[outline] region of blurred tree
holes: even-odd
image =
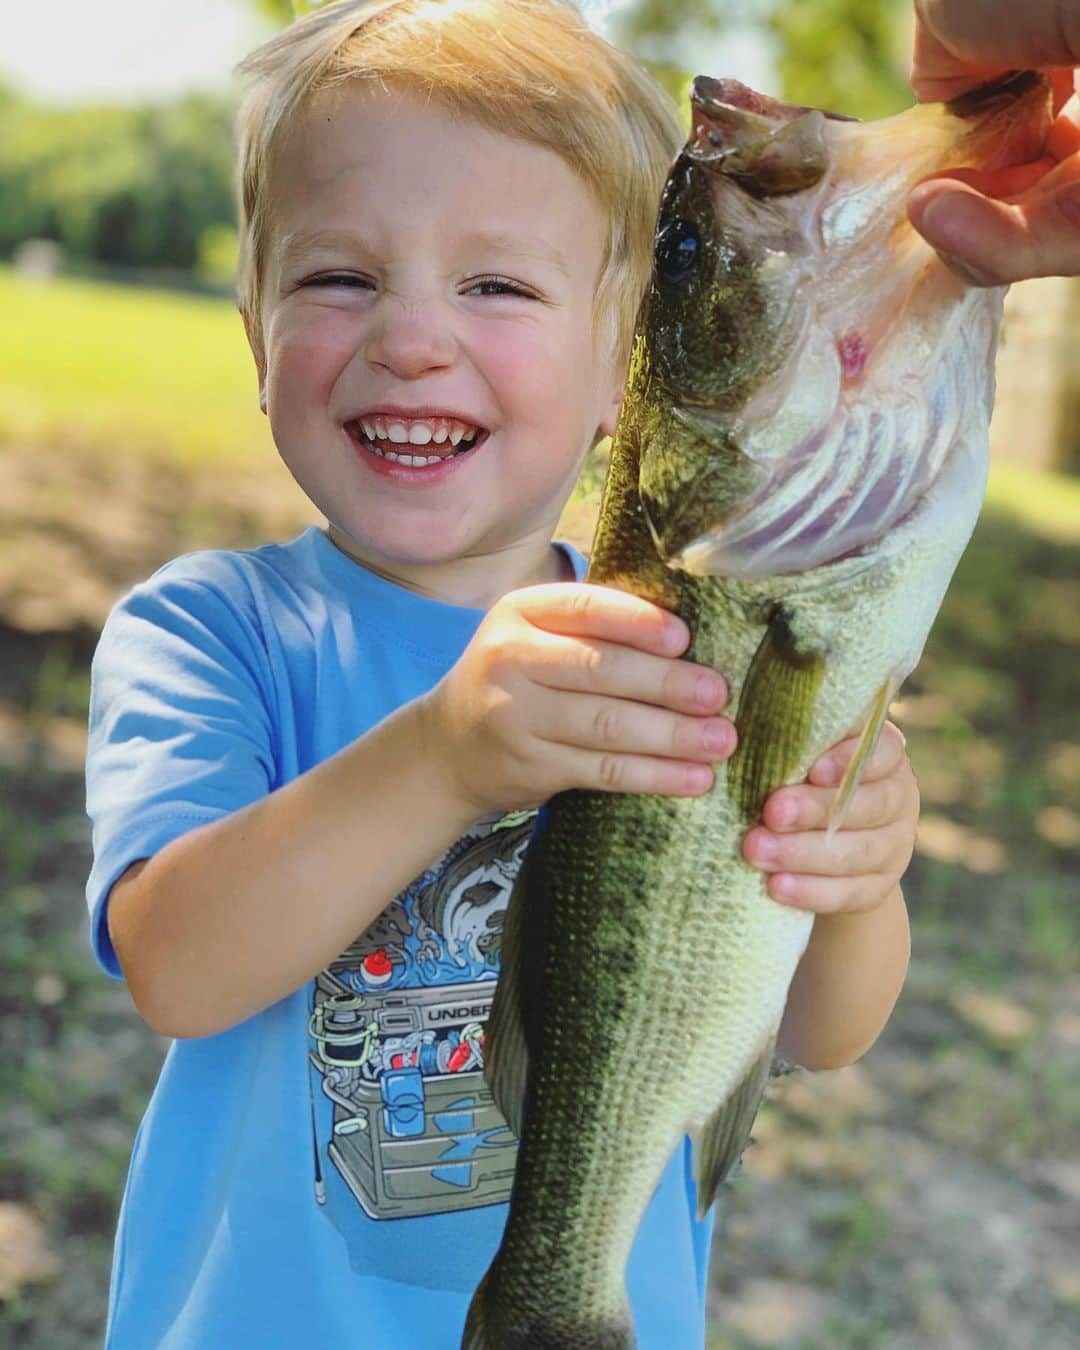
[[[685,80],[686,56],[705,39],[712,48],[730,26],[756,28],[768,37],[775,56],[781,86],[774,92],[793,102],[823,107],[869,119],[892,113],[913,102],[905,77],[910,45],[912,0],[754,0],[737,5],[734,0],[628,0],[612,13],[612,25],[617,41],[644,61],[668,89],[678,95]]]
[[[113,263],[188,268],[197,262],[199,238],[208,226],[232,221],[232,109],[226,100],[194,95],[169,104],[140,108],[112,106],[77,108],[41,106],[6,89],[0,92],[0,256],[6,255],[23,239],[37,235],[58,240],[77,258]]]
[[[889,115],[911,105],[914,100],[905,75],[910,53],[913,9],[910,0],[785,0],[768,6],[767,24],[778,40],[778,64],[784,96],[792,102],[823,107],[869,120]]]
[[[781,87],[774,91],[791,101],[848,113],[868,120],[894,113],[914,101],[906,81],[912,21],[912,0],[620,0],[610,8],[610,27],[619,44],[636,55],[678,100],[684,100],[692,52],[704,41],[711,47],[732,26],[756,28],[772,39]],[[317,7],[326,0],[251,0],[259,11],[283,26],[297,15]]]

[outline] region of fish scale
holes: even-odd
[[[504,1239],[470,1306],[462,1350],[628,1350],[635,1345],[624,1267],[644,1210],[685,1131],[695,1138],[695,1180],[703,1212],[740,1156],[767,1079],[790,982],[811,933],[813,915],[771,901],[764,876],[741,859],[741,840],[775,786],[801,781],[820,754],[855,729],[861,738],[833,810],[839,821],[897,688],[914,666],[982,504],[1001,291],[972,291],[950,275],[905,223],[906,191],[936,167],[993,164],[1003,145],[1022,159],[1049,125],[1048,82],[1028,72],[943,108],[920,107],[868,128],[769,100],[731,81],[696,80],[692,138],[674,166],[660,207],[653,280],[641,310],[587,580],[627,590],[681,615],[693,635],[687,657],[726,674],[740,743],[704,797],[682,798],[576,791],[556,795],[542,814],[508,904],[500,975],[486,1034],[486,1076],[497,1104],[521,1142]],[[822,523],[797,485],[828,480],[828,462],[800,475],[817,448],[843,443],[837,427],[873,428],[874,443],[862,446],[862,494]],[[797,506],[814,528],[815,566],[770,574]],[[841,355],[852,346],[853,301],[838,278],[878,276],[882,295],[865,299],[857,373]],[[913,473],[931,436],[941,436],[926,482]],[[882,536],[867,542],[865,518],[888,502]]]

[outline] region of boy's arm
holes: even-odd
[[[810,942],[792,981],[778,1040],[778,1050],[783,1057],[810,1069],[835,1069],[855,1062],[875,1041],[891,1015],[906,975],[910,954],[910,936],[907,909],[899,886],[885,900],[870,911],[816,915]]]
[[[133,864],[111,889],[107,914],[108,930],[138,1011],[157,1032],[170,1037],[206,1036],[233,1026],[306,983],[346,949],[398,893],[470,826],[480,813],[447,792],[432,769],[415,703],[407,705],[330,759],[252,805],[181,836],[150,859]]]
[[[301,987],[349,946],[407,884],[481,816],[491,811],[533,806],[570,787],[699,796],[712,785],[712,764],[731,755],[735,729],[718,715],[728,697],[725,683],[713,671],[677,658],[690,641],[686,624],[655,606],[619,591],[576,584],[528,588],[505,597],[489,612],[460,660],[431,693],[404,706],[333,757],[269,795],[167,843],[146,862],[130,865],[109,893],[108,930],[137,1007],[151,1026],[169,1036],[204,1036],[229,1028]]]

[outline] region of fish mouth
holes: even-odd
[[[713,120],[730,118],[732,114],[746,113],[775,122],[789,122],[808,112],[820,112],[827,120],[843,122],[858,122],[859,119],[827,110],[787,103],[756,91],[736,79],[721,79],[700,75],[693,80],[690,97],[694,113]]]
[[[821,181],[828,170],[829,154],[823,127],[830,115],[820,110],[789,105],[757,92],[735,80],[720,80],[698,75],[692,84],[691,97],[693,128],[685,153],[692,162],[732,179],[753,196],[763,198],[802,193]]]

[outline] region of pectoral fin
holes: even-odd
[[[827,839],[831,840],[835,832],[843,823],[852,797],[858,785],[865,767],[875,748],[890,705],[901,682],[900,678],[892,677],[878,691],[854,754],[845,772],[836,798],[829,812],[826,833]]]
[[[524,1123],[530,1055],[538,1040],[543,994],[543,957],[549,905],[544,858],[544,814],[542,812],[511,893],[503,926],[500,975],[484,1035],[485,1078],[495,1102],[514,1134],[520,1139]]]
[[[694,1136],[694,1168],[698,1194],[698,1217],[702,1219],[714,1202],[719,1187],[737,1162],[748,1140],[757,1110],[769,1078],[776,1038],[774,1033],[736,1088]]]
[[[729,766],[729,782],[734,799],[746,820],[757,821],[768,794],[788,780],[800,762],[811,728],[816,700],[825,674],[825,649],[799,640],[783,607],[777,607],[752,661],[740,697],[736,723],[740,744]]]

